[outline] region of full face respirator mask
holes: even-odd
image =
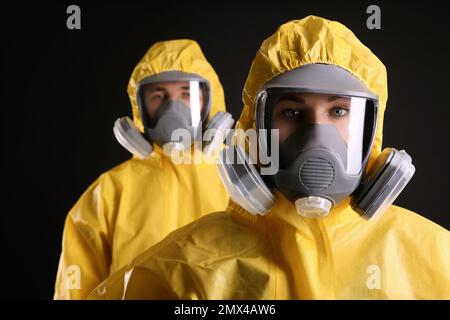
[[[202,141],[202,150],[205,155],[209,156],[218,151],[225,138],[226,131],[233,126],[234,121],[228,112],[217,112],[211,120],[207,121],[211,106],[211,89],[208,81],[198,75],[176,71],[168,71],[143,79],[138,83],[136,98],[138,104],[139,112],[145,130],[142,134],[129,117],[123,117],[116,120],[113,130],[115,137],[122,146],[134,155],[141,159],[148,159],[153,150],[152,143],[159,144],[168,155],[173,151],[187,151],[195,141]],[[150,117],[146,108],[145,97],[145,87],[152,84],[154,89],[165,83],[188,83],[183,90],[184,99],[166,99],[157,109],[154,117]],[[210,134],[203,143],[205,133]]]
[[[276,200],[272,189],[277,189],[290,201],[294,204],[298,213],[304,217],[315,218],[327,216],[332,209],[350,195],[352,208],[366,219],[378,216],[395,200],[416,171],[407,152],[389,148],[384,149],[369,172],[365,171],[375,137],[378,109],[378,97],[369,90],[359,79],[344,69],[337,66],[325,64],[310,64],[284,73],[272,79],[258,92],[255,109],[256,127],[258,134],[258,145],[263,154],[269,154],[272,159],[279,150],[279,168],[275,173],[268,175],[261,175],[263,164],[255,165],[249,161],[250,157],[239,144],[222,151],[218,163],[218,168],[225,185],[234,201],[251,213],[263,215],[270,211]],[[275,149],[267,136],[268,129],[279,129],[279,145]]]

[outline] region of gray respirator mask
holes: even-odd
[[[255,113],[259,147],[263,154],[268,154],[273,159],[279,155],[279,167],[275,174],[263,175],[264,164],[254,165],[246,161],[231,163],[230,159],[249,159],[241,146],[236,145],[223,151],[218,166],[222,179],[234,201],[253,214],[265,215],[276,202],[272,189],[277,189],[294,204],[299,214],[309,218],[324,217],[343,200],[350,196],[353,209],[366,219],[380,215],[395,200],[414,174],[415,169],[411,162],[411,158],[406,152],[388,148],[383,151],[370,172],[365,171],[375,136],[378,107],[378,97],[374,94],[356,77],[344,69],[333,65],[321,64],[310,64],[284,73],[268,82],[257,95]],[[275,122],[280,132],[289,128],[283,141],[274,149],[273,140],[269,141],[267,129],[272,129]]]
[[[154,122],[157,124],[154,127],[146,128],[146,134],[150,141],[152,141],[162,146],[166,144],[181,144],[182,150],[188,149],[192,142],[199,139],[199,131],[200,127],[198,122],[196,126],[193,126],[190,108],[183,102],[179,100],[169,100],[158,108]],[[172,135],[177,132],[179,132],[179,139],[177,142]]]
[[[226,130],[230,129],[234,122],[230,113],[222,112],[217,112],[211,120],[207,121],[211,106],[211,90],[209,82],[198,75],[179,71],[168,71],[145,78],[138,83],[136,98],[145,133],[141,133],[130,118],[126,117],[119,118],[115,123],[113,131],[120,144],[133,154],[142,159],[148,159],[153,150],[152,142],[161,146],[167,155],[171,155],[172,151],[181,152],[187,151],[194,142],[201,141],[202,150],[205,155],[212,155],[217,152],[225,138]],[[154,89],[160,84],[169,83],[182,83],[187,85],[183,87],[183,93],[189,96],[183,100],[170,98],[158,107],[155,117],[151,118],[148,114],[145,105],[145,86],[152,85]],[[202,141],[204,132],[214,132],[208,136],[207,141]]]

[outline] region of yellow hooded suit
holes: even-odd
[[[208,213],[224,210],[228,204],[228,195],[221,182],[214,163],[188,164],[174,164],[169,157],[165,156],[161,147],[154,145],[154,150],[149,159],[144,160],[134,157],[103,174],[88,188],[68,214],[65,223],[61,255],[54,294],[54,299],[82,299],[109,275],[125,265],[140,253],[162,239],[170,232]],[[174,40],[156,43],[148,51],[135,68],[128,85],[128,92],[131,102],[135,125],[143,132],[143,126],[139,113],[136,98],[137,84],[144,78],[166,71],[180,71],[197,74],[210,82],[212,97],[211,109],[209,115],[209,120],[219,111],[225,111],[225,106],[223,90],[217,75],[205,58],[198,44],[191,40]]]

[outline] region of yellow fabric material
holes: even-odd
[[[277,203],[266,216],[254,216],[232,202],[225,212],[210,214],[172,233],[162,241],[142,254],[127,266],[112,275],[90,294],[90,299],[351,299],[450,299],[450,233],[434,223],[408,210],[393,205],[377,220],[364,221],[350,206],[348,198],[336,207],[324,218],[310,219],[300,216],[291,202],[287,201],[281,193],[276,192]],[[340,23],[312,16],[283,25],[263,43],[255,58],[244,89],[244,107],[239,123],[241,128],[254,127],[254,98],[260,87],[274,76],[307,63],[333,63],[350,71],[365,83],[381,100],[376,141],[371,153],[372,159],[380,152],[383,114],[387,97],[386,69],[372,52],[361,44],[353,34]]]
[[[159,146],[154,145],[154,150],[149,160],[141,160],[135,157],[104,173],[88,188],[68,214],[64,229],[62,248],[54,295],[54,299],[82,299],[110,274],[127,264],[133,258],[149,247],[161,240],[170,232],[208,213],[224,210],[228,204],[228,195],[221,182],[214,162],[206,162],[199,164],[174,164],[163,152]],[[128,88],[134,116],[135,123],[142,128],[135,97],[136,86],[140,79],[168,70],[175,70],[198,74],[210,81],[212,96],[211,115],[225,110],[223,89],[216,74],[205,58],[198,44],[190,39],[158,42],[150,48],[133,72]]]

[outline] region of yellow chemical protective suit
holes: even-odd
[[[214,162],[195,164],[174,164],[164,153],[161,147],[154,145],[154,150],[149,159],[144,161],[134,157],[100,176],[86,191],[68,214],[65,224],[61,254],[54,295],[54,299],[82,299],[109,275],[125,265],[133,258],[143,251],[164,238],[170,232],[208,213],[224,210],[228,204],[228,195],[221,182]],[[166,71],[180,71],[197,74],[210,82],[212,97],[212,104],[209,119],[218,111],[225,111],[224,94],[217,75],[205,58],[198,44],[191,40],[175,40],[156,43],[151,47],[135,68],[128,85],[128,92],[131,102],[135,123],[142,132],[143,126],[139,114],[136,98],[137,84],[144,78]]]
[[[333,209],[327,217],[314,219],[299,216],[294,205],[279,192],[275,192],[277,202],[266,216],[253,216],[232,201],[226,212],[210,214],[176,231],[134,260],[131,264],[108,278],[89,297],[95,299],[131,299],[135,298],[166,299],[450,299],[450,232],[411,211],[393,205],[378,219],[365,221],[349,206],[349,197]],[[370,90],[379,96],[378,127],[369,165],[373,165],[373,161],[381,150],[383,115],[387,99],[387,79],[385,67],[370,50],[363,45],[352,32],[340,23],[313,16],[302,19],[284,24],[271,37],[264,41],[252,65],[243,93],[244,107],[238,125],[245,129],[255,127],[254,110],[256,94],[267,81],[284,72],[311,63],[334,64],[347,70],[364,82]]]

